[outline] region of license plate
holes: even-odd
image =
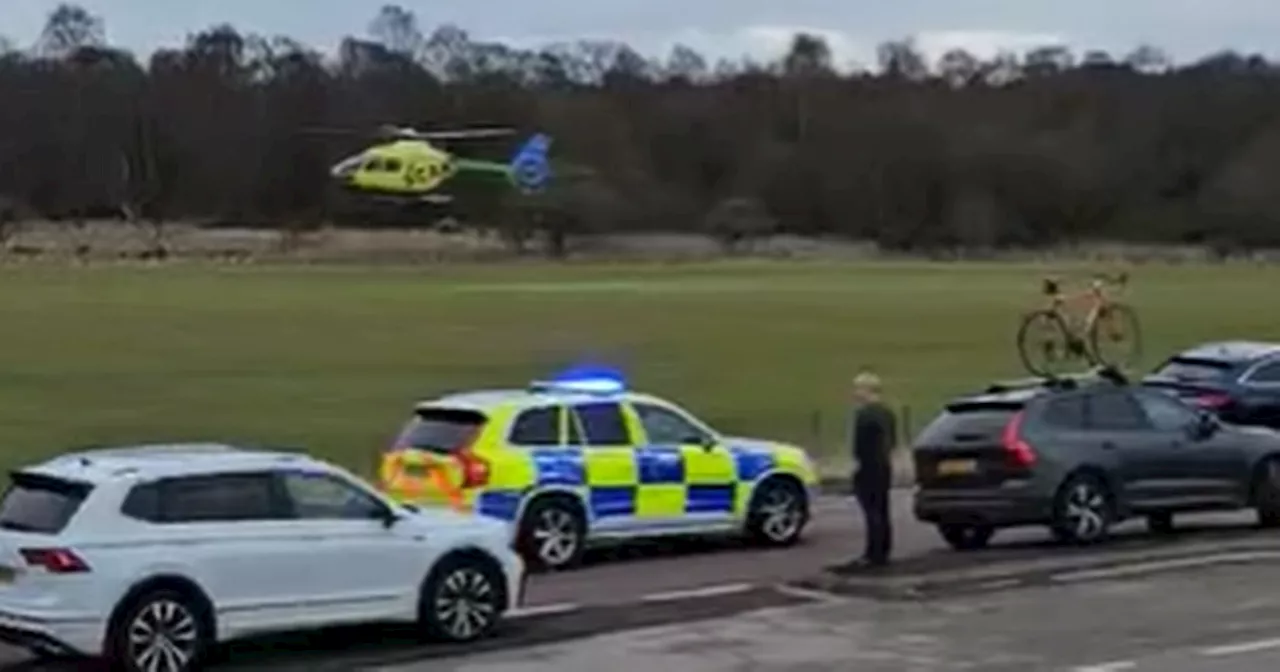
[[[939,462],[937,466],[937,473],[941,476],[950,476],[971,474],[977,472],[977,461],[971,460],[944,460]]]

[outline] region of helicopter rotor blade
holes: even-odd
[[[411,131],[414,137],[431,140],[450,140],[507,137],[515,134],[515,130],[510,128],[476,128],[467,129],[432,131],[421,132],[417,131]]]

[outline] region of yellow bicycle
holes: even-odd
[[[1136,312],[1128,305],[1115,299],[1128,285],[1128,273],[1121,273],[1115,276],[1096,274],[1086,289],[1065,294],[1059,279],[1047,278],[1043,281],[1042,292],[1047,298],[1047,305],[1024,315],[1017,336],[1017,344],[1022,362],[1030,374],[1048,377],[1059,375],[1072,364],[1126,368],[1137,364],[1141,354],[1141,331]]]

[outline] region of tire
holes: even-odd
[[[979,550],[987,547],[995,533],[994,527],[979,525],[940,524],[938,528],[939,533],[943,538],[954,550],[961,551]]]
[[[1172,534],[1175,530],[1173,513],[1168,512],[1164,512],[1147,515],[1147,526],[1149,531],[1154,534],[1163,535],[1167,535]]]
[[[432,571],[423,584],[419,604],[419,621],[426,636],[434,641],[459,643],[473,641],[488,635],[496,628],[507,605],[505,577],[493,562],[482,556],[470,555],[457,555],[444,558]]]
[[[1257,512],[1257,518],[1259,526],[1265,528],[1275,528],[1280,527],[1280,460],[1273,458],[1265,461],[1258,467],[1253,487],[1253,503]]]
[[[801,537],[809,519],[809,504],[804,489],[789,480],[776,478],[767,480],[759,486],[753,496],[747,512],[746,533],[751,542],[764,546],[783,547],[794,545]]]
[[[1096,317],[1089,326],[1089,356],[1096,365],[1120,368],[1129,368],[1139,364],[1142,352],[1142,337],[1140,324],[1136,312],[1126,304],[1111,303],[1099,311]],[[1124,341],[1122,353],[1105,353],[1102,344]]]
[[[1061,316],[1053,310],[1037,310],[1024,316],[1017,334],[1017,346],[1020,358],[1027,371],[1035,376],[1048,377],[1061,374],[1076,356],[1072,347],[1072,336]]]
[[[1090,474],[1081,474],[1070,477],[1063,485],[1055,498],[1051,527],[1055,537],[1061,541],[1074,544],[1092,544],[1105,539],[1114,520],[1114,509],[1111,494],[1103,482]]]
[[[563,570],[574,566],[580,562],[584,550],[586,533],[586,522],[580,507],[567,498],[555,497],[535,500],[524,513],[517,534],[517,549],[531,569],[543,571]]]
[[[131,602],[111,623],[108,638],[108,661],[112,668],[124,672],[186,672],[200,668],[211,642],[211,632],[199,608],[191,598],[176,591],[162,589],[146,593]],[[149,665],[159,657],[160,667],[153,668]]]

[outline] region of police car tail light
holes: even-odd
[[[35,567],[42,567],[48,572],[54,574],[65,574],[89,572],[91,567],[73,551],[65,548],[25,548],[20,550],[20,554],[28,565]]]
[[[1036,460],[1036,455],[1031,445],[1022,438],[1020,431],[1025,412],[1020,411],[1013,416],[1005,426],[1002,436],[1001,444],[1010,463],[1015,466],[1024,468],[1033,466]]]
[[[490,465],[488,461],[476,455],[468,448],[459,451],[456,455],[460,465],[462,474],[462,482],[461,487],[466,488],[482,487],[488,484],[490,476]]]

